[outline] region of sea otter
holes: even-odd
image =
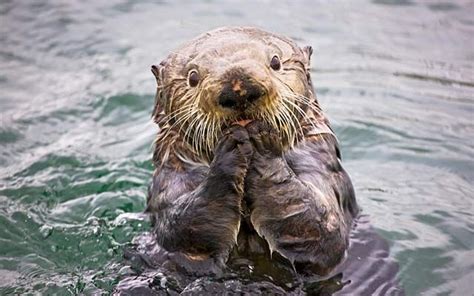
[[[157,89],[153,117],[160,129],[156,140],[153,161],[155,168],[147,202],[147,212],[151,214],[155,234],[160,246],[169,252],[180,254],[192,262],[212,260],[223,266],[234,256],[245,256],[254,253],[279,254],[300,271],[308,267],[324,275],[342,261],[347,245],[352,222],[358,211],[352,183],[342,166],[337,139],[319,105],[313,90],[310,73],[311,46],[300,48],[290,39],[255,28],[245,27],[226,27],[207,32],[174,51],[161,64],[151,66],[157,82]]]

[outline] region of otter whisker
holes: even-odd
[[[304,96],[300,96],[293,94],[288,94],[297,101],[304,103],[307,106],[315,113],[315,115],[319,117],[322,111],[319,107],[315,102]],[[310,118],[310,117],[305,111],[305,122],[310,124],[315,130],[320,130],[320,127],[318,127],[317,122],[322,119],[318,118]],[[336,137],[330,128],[326,126],[325,122],[323,125],[327,127],[328,132],[330,132],[335,137]],[[328,140],[322,136],[321,140],[329,145]]]
[[[290,118],[285,109],[279,108],[278,111],[278,118],[281,128],[285,133],[286,138],[290,146],[292,146],[294,141],[293,137],[294,133],[292,132],[293,128],[292,130],[293,125]]]
[[[180,129],[178,130],[178,134],[182,132],[180,131],[184,128],[183,127],[188,120],[188,119],[192,117],[195,113],[192,108],[192,106],[188,107],[190,108],[186,108],[185,112],[183,112],[185,115],[177,120],[174,124],[169,127],[165,136],[165,137],[169,136],[167,135],[172,132],[176,126],[180,125]],[[184,113],[187,112],[189,113]]]
[[[195,125],[200,121],[202,117],[202,113],[200,112],[196,112],[196,115],[187,128],[184,134],[184,138],[185,140],[189,139],[191,131],[193,134],[193,136],[195,135]],[[192,136],[191,139],[191,145],[196,152],[195,145],[196,140]]]
[[[282,126],[287,136],[288,141],[291,146],[293,142],[293,137],[289,137],[295,133],[291,133],[290,129],[293,130],[292,126],[293,126],[292,120],[291,119],[288,113],[286,108],[279,108],[279,112],[278,113],[282,123]],[[285,103],[281,102],[281,106],[284,106],[284,104]]]
[[[207,112],[201,122],[198,126],[198,132],[199,140],[198,151],[203,151],[207,153],[207,144],[206,135],[208,127],[209,119],[209,115]]]
[[[199,120],[195,126],[193,130],[193,134],[192,138],[194,143],[193,148],[196,153],[200,153],[202,148],[203,137],[202,133],[203,127],[203,123],[205,122],[206,114],[200,113],[199,114]]]
[[[279,116],[278,112],[277,111],[276,116],[270,116],[272,115],[269,110],[264,110],[264,117],[268,119],[270,124],[275,127],[275,128],[280,129],[279,126],[277,119]],[[274,109],[278,110],[278,108],[274,108],[276,107],[272,104],[273,109],[276,110]]]
[[[290,121],[292,122],[295,132],[298,128],[299,129],[302,136],[304,133],[302,127],[296,115],[291,111],[289,106],[287,105],[289,104],[291,105],[299,112],[298,108],[296,108],[295,104],[286,98],[285,97],[281,97],[282,101],[283,99],[283,103],[282,105],[285,110],[285,113],[289,114],[289,116],[291,116],[293,120]],[[303,112],[302,116],[304,117],[305,115]],[[297,124],[297,127],[293,125]]]
[[[208,157],[210,158],[218,140],[217,131],[218,126],[220,129],[220,122],[219,117],[215,116],[212,116],[212,119],[209,125],[210,126],[209,137],[206,137],[207,140],[208,138]]]
[[[169,121],[176,117],[179,114],[185,111],[191,104],[191,102],[185,104],[184,105],[179,107],[175,110],[171,112],[168,114],[164,114],[167,119],[166,121],[158,123],[161,125],[164,125],[169,123]],[[188,95],[183,97],[183,100],[189,99],[190,96]]]
[[[314,101],[307,97],[302,95],[291,93],[290,95],[296,100],[303,104],[309,108],[319,116],[322,116],[322,111],[320,108]]]
[[[210,145],[210,131],[211,127],[210,124],[212,116],[211,117],[208,113],[207,115],[204,123],[203,134],[202,132],[203,147],[204,153],[205,153],[207,157],[209,157]]]
[[[198,119],[200,117],[198,111],[197,113],[197,110],[193,112],[193,120],[192,118],[190,123],[185,126],[185,125],[183,124],[180,129],[180,134],[181,132],[181,130],[185,127],[184,134],[183,132],[183,137],[186,141],[188,139],[188,135],[193,128],[193,127],[195,123]]]
[[[206,114],[202,131],[201,136],[202,148],[204,152],[209,159],[210,155],[210,151],[211,147],[210,140],[210,135],[211,123],[210,123],[212,119],[210,114]]]
[[[286,104],[288,104],[292,106],[301,116],[304,119],[309,119],[309,118],[306,112],[299,106],[294,102],[286,97],[287,96],[282,96],[282,99],[286,102],[285,106],[287,106]],[[301,128],[301,124],[295,114],[292,113],[294,112],[290,112],[290,113]]]
[[[292,103],[293,106],[298,107],[297,110],[303,117],[305,120],[306,118],[305,122],[310,124],[314,127],[316,127],[313,121],[305,111],[299,106],[295,103],[297,102],[302,104],[306,107],[307,107],[317,115],[321,114],[321,110],[316,108],[315,104],[314,102],[310,102],[310,99],[306,98],[306,97],[295,94],[287,90],[282,92],[287,97],[294,99],[296,102],[291,102],[291,100],[287,100]]]
[[[212,156],[210,155],[213,150],[215,146],[216,140],[217,142],[216,128],[219,121],[217,117],[216,116],[212,116],[211,122],[209,124],[209,129],[208,134],[206,137],[207,141],[208,153],[208,157]]]
[[[166,120],[163,121],[159,123],[161,127],[162,126],[165,126],[169,124],[170,124],[171,121],[175,119],[179,116],[188,112],[189,112],[189,107],[191,107],[190,104],[186,104],[174,111],[167,115],[165,115]]]
[[[202,138],[202,127],[204,122],[204,118],[206,117],[205,113],[204,115],[200,113],[199,116],[199,121],[198,121],[196,126],[193,130],[193,137],[192,135],[193,143],[193,149],[197,152],[201,151],[200,146],[201,146]]]
[[[322,111],[318,105],[317,105],[315,100],[300,94],[298,94],[287,84],[283,81],[281,79],[277,78],[278,81],[280,85],[283,89],[283,92],[297,100],[313,110],[317,115],[322,116]]]
[[[314,129],[318,129],[317,123],[319,118],[324,118],[321,110],[315,100],[296,93],[286,84],[282,81],[278,79],[275,83],[279,83],[279,92],[277,97],[280,102],[279,107],[281,110],[278,111],[278,118],[286,117],[283,124],[286,125],[281,129],[281,134],[287,137],[290,142],[290,146],[293,145],[298,138],[295,131],[299,130],[302,134],[304,133],[303,126],[305,124],[311,125]],[[302,121],[298,120],[297,114],[302,117]],[[293,137],[288,137],[288,131],[294,131],[289,133]],[[311,111],[309,113],[302,108]],[[311,113],[314,114],[315,118]]]

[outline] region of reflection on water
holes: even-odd
[[[144,210],[146,189],[151,175],[151,144],[157,129],[150,120],[155,84],[148,66],[159,61],[176,46],[202,32],[221,25],[253,25],[293,37],[302,45],[311,44],[315,50],[313,57],[313,77],[319,99],[339,137],[346,169],[354,181],[359,203],[377,231],[390,245],[390,260],[398,261],[400,281],[409,296],[421,293],[469,295],[474,271],[473,209],[474,109],[474,37],[473,4],[469,1],[414,1],[379,0],[350,2],[302,1],[194,2],[96,1],[88,3],[56,1],[1,1],[0,6],[0,109],[1,115],[0,138],[0,294],[40,291],[46,294],[69,294],[108,291],[131,273],[122,258],[132,239],[149,229],[149,223],[138,216],[126,216]]]

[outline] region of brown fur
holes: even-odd
[[[351,182],[341,165],[337,141],[314,96],[309,72],[311,47],[302,49],[289,39],[253,28],[219,28],[200,36],[175,51],[159,65],[151,67],[158,84],[153,116],[160,129],[155,145],[154,162],[156,168],[150,190],[147,211],[152,214],[159,243],[168,251],[185,253],[190,258],[214,258],[224,262],[239,240],[239,252],[252,252],[241,247],[245,242],[262,240],[267,243],[269,249],[298,264],[316,266],[323,274],[340,262],[347,247],[352,220],[358,211]],[[193,87],[187,81],[191,69],[198,73],[199,83]],[[281,60],[281,69],[274,70],[268,66],[274,55]],[[245,126],[235,125],[237,121],[251,122]]]

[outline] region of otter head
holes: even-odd
[[[302,129],[302,124],[309,110],[318,110],[310,79],[309,71],[311,47],[300,48],[292,40],[254,28],[221,28],[202,35],[183,46],[171,54],[160,64],[151,67],[158,83],[155,107],[153,114],[155,120],[162,129],[173,131],[182,137],[198,155],[212,158],[212,151],[223,130],[233,124],[261,120],[272,126],[280,135],[284,147],[290,147],[297,141]]]

